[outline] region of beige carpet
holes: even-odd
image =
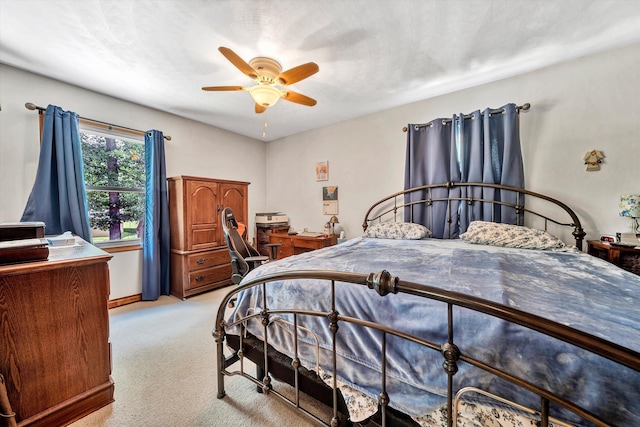
[[[253,384],[240,377],[226,377],[225,388],[227,395],[224,399],[217,399],[217,379],[215,371],[215,342],[211,334],[220,300],[229,287],[181,300],[166,295],[154,302],[141,302],[110,310],[110,339],[112,346],[113,377],[115,384],[115,402],[72,424],[73,427],[99,426],[121,427],[242,426],[314,426],[318,424],[276,397],[257,393]],[[331,412],[319,409],[322,414]],[[253,365],[248,371],[253,374]]]

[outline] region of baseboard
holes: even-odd
[[[19,421],[18,425],[21,427],[38,427],[65,426],[113,402],[114,402],[114,382],[110,375],[108,380],[67,400],[53,406],[31,417]]]
[[[143,299],[142,298],[141,294],[135,294],[137,295],[133,295],[112,300],[108,300],[108,309],[110,309],[122,306],[141,301]]]

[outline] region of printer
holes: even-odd
[[[256,213],[255,222],[257,226],[267,227],[280,226],[284,226],[288,224],[288,216],[280,212],[269,212],[267,213]]]

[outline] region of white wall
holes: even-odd
[[[142,272],[143,250],[134,250],[136,251],[117,252],[112,254],[113,258],[109,261],[110,281],[110,294],[109,299],[112,300],[129,296],[140,294],[142,290]]]
[[[85,117],[141,130],[158,129],[173,138],[165,144],[167,168],[167,176],[188,175],[247,181],[251,183],[249,187],[249,214],[252,218],[256,211],[263,211],[265,203],[265,143],[196,122],[103,95],[0,64],[0,222],[19,221],[34,182],[38,162],[39,144],[38,113],[26,109],[24,103],[31,102],[42,107],[53,104],[75,112]],[[141,293],[141,251],[115,254],[110,264],[111,284],[111,299]]]
[[[575,209],[590,239],[598,238],[600,233],[612,233],[629,230],[629,220],[618,216],[619,195],[627,193],[640,194],[640,128],[637,116],[640,110],[640,43],[628,47],[588,57],[512,78],[407,105],[269,143],[267,147],[267,210],[287,212],[294,227],[321,230],[328,217],[322,214],[322,186],[337,185],[339,189],[339,219],[349,238],[362,234],[361,224],[367,208],[374,202],[403,188],[406,135],[401,129],[409,123],[424,123],[439,117],[450,117],[455,113],[467,113],[488,107],[496,108],[510,102],[520,105],[529,101],[533,107],[527,112],[520,113],[526,188],[556,197]],[[606,156],[600,172],[587,172],[582,160],[585,153],[594,148],[603,151]],[[316,162],[329,160],[329,182],[316,182],[314,169]]]

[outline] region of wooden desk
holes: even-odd
[[[78,238],[77,244],[69,247],[50,248],[48,260],[0,266],[0,372],[4,375],[9,401],[19,426],[64,426],[112,402],[115,384],[111,377],[111,349],[109,341],[109,322],[107,306],[109,291],[109,274],[107,262],[112,256]]]
[[[609,243],[596,240],[588,240],[588,253],[592,255],[606,260],[630,272],[640,275],[640,249],[629,247],[610,245]]]
[[[269,236],[269,243],[282,243],[278,248],[277,255],[278,259],[326,247],[335,245],[337,242],[337,235],[330,235],[327,237],[310,237],[294,235],[290,235],[286,233],[271,233]]]

